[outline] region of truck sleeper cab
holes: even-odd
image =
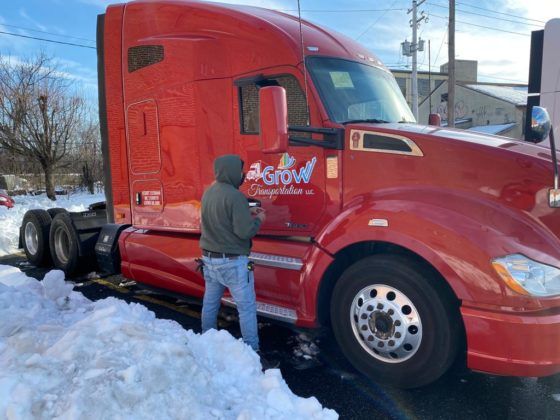
[[[356,368],[373,379],[406,388],[426,385],[442,375],[459,354],[466,351],[469,368],[496,374],[542,376],[560,372],[559,210],[548,205],[547,193],[552,175],[551,155],[535,146],[502,138],[416,124],[392,76],[374,54],[345,37],[302,20],[301,24],[294,16],[259,8],[187,1],[160,0],[113,5],[98,20],[100,110],[107,179],[107,205],[111,224],[130,225],[117,236],[122,275],[146,284],[201,298],[205,283],[196,269],[200,228],[200,198],[213,179],[212,161],[224,153],[240,154],[249,173],[241,189],[249,198],[259,200],[269,215],[254,243],[250,258],[256,263],[255,278],[259,314],[304,327],[331,326],[342,350]]]

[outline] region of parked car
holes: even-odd
[[[0,190],[0,206],[5,206],[9,209],[15,206],[15,201],[8,194],[6,190]]]

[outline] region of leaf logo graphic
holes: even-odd
[[[295,163],[296,159],[288,154],[289,153],[284,153],[282,156],[278,165],[278,169],[288,169],[292,167]]]

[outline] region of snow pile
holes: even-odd
[[[0,418],[34,419],[115,418],[150,419],[154,418],[225,419],[337,419],[336,411],[323,408],[314,397],[305,399],[293,395],[277,369],[261,372],[258,356],[247,346],[224,331],[211,331],[203,335],[184,330],[174,321],[156,319],[153,313],[140,304],[129,304],[114,297],[92,302],[66,284],[62,271],[51,271],[42,283],[27,277],[14,267],[0,266],[0,413]]]
[[[92,195],[84,193],[80,193],[68,196],[57,196],[57,200],[53,201],[47,198],[45,194],[38,196],[14,196],[15,205],[12,209],[8,209],[4,206],[0,206],[0,257],[6,255],[16,252],[18,243],[19,231],[23,218],[26,212],[31,209],[44,209],[56,207],[64,208],[72,212],[85,211],[90,204],[105,200],[104,194],[96,194]]]

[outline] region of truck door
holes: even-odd
[[[161,170],[162,162],[159,133],[158,110],[156,102],[152,98],[129,105],[126,110],[126,118],[131,196],[132,219],[134,226],[148,226],[159,225],[158,220],[162,212],[164,203],[163,190],[161,179]]]
[[[240,189],[251,199],[258,200],[267,211],[267,220],[260,233],[285,235],[310,236],[324,211],[327,199],[325,191],[325,158],[323,149],[316,147],[291,145],[285,154],[264,154],[261,150],[259,135],[259,110],[258,89],[262,86],[277,84],[285,88],[287,95],[289,122],[290,126],[307,126],[309,120],[304,93],[296,77],[290,73],[271,76],[259,76],[255,78],[239,79],[235,82],[238,99],[239,112],[237,149],[245,163],[246,179]]]

